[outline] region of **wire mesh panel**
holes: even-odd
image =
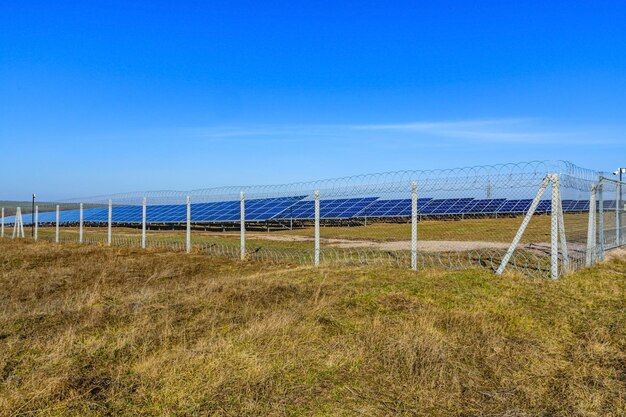
[[[590,250],[599,256],[606,250],[622,245],[626,239],[623,221],[624,189],[618,182],[601,178],[601,173],[580,168],[566,162],[533,162],[443,170],[394,172],[282,185],[227,187],[189,191],[153,191],[84,198],[61,202],[37,202],[38,237],[45,240],[201,253],[268,262],[332,265],[384,265],[402,268],[487,268],[491,270],[514,269],[531,276],[550,276],[553,272],[551,259],[557,259],[559,274],[588,264]],[[33,221],[32,202],[6,202],[3,228],[8,231],[16,222],[17,207],[21,207],[23,225],[28,229]],[[553,178],[558,178],[558,193],[554,194]],[[316,207],[316,191],[320,196]]]

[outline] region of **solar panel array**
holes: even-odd
[[[532,203],[532,199],[485,199],[463,198],[443,199],[422,198],[418,200],[418,214],[424,216],[440,216],[488,214],[521,214],[527,212]],[[325,219],[344,219],[370,217],[382,218],[389,217],[406,217],[411,215],[411,199],[383,199],[375,197],[362,197],[360,198],[328,199],[320,200],[320,218]],[[246,221],[295,220],[314,220],[314,201],[303,196],[283,197],[245,200]],[[203,223],[239,222],[240,217],[240,200],[191,204],[192,222]],[[148,205],[146,211],[147,221],[151,223],[182,223],[186,221],[186,204],[175,205]],[[137,205],[117,205],[112,207],[112,222],[117,223],[142,223],[142,207]],[[108,207],[84,208],[83,219],[85,223],[104,223],[108,221]],[[589,210],[589,200],[562,200],[563,212],[584,212]],[[79,221],[79,209],[60,210],[60,223],[75,223]],[[39,223],[56,223],[56,213],[52,211],[39,213]],[[541,200],[536,213],[549,213],[551,209],[551,200]],[[615,201],[604,201],[604,210],[615,209]],[[31,214],[25,214],[23,218],[24,223],[31,223]],[[14,216],[5,217],[5,224],[14,223]]]

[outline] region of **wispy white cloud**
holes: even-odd
[[[178,139],[233,140],[242,140],[251,141],[262,140],[269,144],[276,142],[285,143],[297,143],[306,140],[332,141],[345,144],[361,144],[365,142],[383,144],[399,143],[403,146],[451,146],[479,144],[483,143],[489,145],[500,143],[517,144],[557,144],[580,145],[621,143],[621,134],[625,129],[594,126],[569,126],[565,128],[533,118],[488,118],[480,119],[438,121],[417,121],[402,123],[362,124],[283,124],[226,126],[175,128],[144,132],[147,137],[169,137]],[[137,138],[137,131],[128,134]]]
[[[568,132],[538,130],[534,125],[534,119],[489,119],[427,122],[415,122],[399,124],[385,124],[359,125],[352,127],[357,130],[400,133],[404,135],[417,134],[427,134],[451,139],[490,142],[521,142],[525,143],[549,141],[553,142],[573,139],[573,134]]]

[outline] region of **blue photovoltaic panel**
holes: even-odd
[[[333,199],[320,201],[320,218],[329,219],[342,219],[354,217],[362,210],[376,200],[376,197],[369,197],[365,198]],[[314,201],[308,200],[298,202],[275,217],[277,219],[314,219]]]
[[[436,215],[449,214],[459,214],[463,213],[463,209],[468,206],[473,199],[471,198],[464,198],[460,199],[448,199],[432,200],[421,210],[421,214],[432,214]]]
[[[497,213],[524,213],[528,211],[532,203],[532,199],[521,199],[519,200],[508,200],[501,205],[498,209]]]
[[[573,211],[573,207],[575,206],[576,202],[576,200],[562,200],[561,204],[562,206],[562,210],[566,212]]]
[[[279,215],[305,196],[297,196],[295,197],[284,197],[267,199],[251,200],[246,202],[246,220],[261,221],[274,219]]]
[[[295,196],[293,197],[284,197],[264,199],[254,199],[245,201],[245,217],[247,221],[262,221],[275,219],[281,213],[285,211],[304,197],[302,196]],[[192,220],[195,222],[209,222],[240,221],[240,201],[229,201],[223,202],[192,204]]]
[[[450,200],[442,199],[432,199],[428,202],[427,202],[425,206],[420,210],[420,214],[431,214],[437,212],[437,211],[442,205],[446,204]]]
[[[549,200],[541,200],[538,205],[536,211],[538,213],[547,213],[551,212],[551,201]]]
[[[103,207],[101,208],[94,208],[84,209],[84,214],[83,212],[84,221],[89,222],[108,222],[108,207]]]
[[[444,213],[445,214],[459,214],[464,213],[465,208],[473,201],[473,198],[463,198],[456,201],[452,204],[449,207]]]
[[[474,200],[466,207],[464,212],[468,214],[473,213],[497,213],[498,209],[507,199],[481,199],[479,200]]]
[[[186,222],[187,212],[187,208],[186,204],[179,204],[177,205],[159,205],[147,206],[146,213],[147,222],[152,223],[181,223]]]
[[[112,221],[118,223],[142,223],[142,206],[113,206],[112,211]]]
[[[392,200],[377,200],[373,202],[358,213],[357,213],[355,217],[393,217],[410,216],[412,209],[412,199],[394,199]],[[427,202],[431,200],[430,198],[420,198],[417,202],[418,212]]]
[[[573,207],[573,211],[588,211],[589,209],[589,201],[587,200],[577,200]]]
[[[529,210],[531,205],[532,205],[532,199],[520,199],[522,200],[518,200],[518,202],[514,207],[512,211],[512,213],[525,213]]]

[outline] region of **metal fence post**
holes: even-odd
[[[593,265],[595,261],[596,241],[596,201],[597,185],[593,184],[590,195],[590,201],[588,219],[587,249],[586,258],[586,266],[589,267]]]
[[[191,252],[191,203],[190,196],[187,196],[187,202],[186,200],[187,205],[186,216],[187,216],[186,221],[186,252],[189,253]]]
[[[412,200],[411,223],[411,266],[412,270],[417,271],[417,207],[417,183],[413,181],[412,186]]]
[[[56,215],[55,234],[55,243],[59,243],[59,233],[60,213],[60,206],[58,205],[56,205]]]
[[[599,255],[599,259],[604,261],[605,257],[604,226],[604,209],[603,194],[604,182],[602,177],[599,182],[598,191],[598,202],[599,206],[598,213],[598,225]]]
[[[240,192],[240,257],[242,261],[245,260],[246,253],[245,240],[245,197],[244,192]]]
[[[5,210],[3,206],[1,209],[1,214],[0,233],[0,237],[3,238],[4,238],[5,230],[5,225],[4,221],[5,215]]]
[[[314,197],[314,203],[315,221],[314,238],[315,242],[314,263],[316,267],[320,265],[320,192],[315,190]]]
[[[34,220],[33,218],[34,226],[34,230],[33,237],[36,242],[38,239],[38,212],[39,214],[38,206],[35,206],[34,215]]]
[[[559,207],[558,189],[559,185],[559,178],[557,174],[553,174],[552,177],[551,200],[551,266],[551,279],[558,279],[559,275],[558,260],[558,241],[559,237],[558,233],[559,213],[558,207]]]
[[[147,201],[146,197],[144,197],[142,203],[142,226],[141,245],[142,249],[146,249],[146,228],[147,206]]]
[[[111,247],[112,241],[112,199],[109,199],[108,204],[108,214],[107,235],[107,245]]]

